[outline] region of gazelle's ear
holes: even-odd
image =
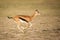
[[[38,13],[39,13],[38,9],[34,10]]]

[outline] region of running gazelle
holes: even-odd
[[[33,14],[32,16],[24,15],[17,15],[13,17],[10,17],[8,16],[9,19],[13,19],[16,23],[19,30],[20,29],[22,28],[25,29],[32,26],[32,23],[31,22],[33,19],[34,18],[38,15],[40,15],[39,11],[36,9]],[[23,28],[21,25],[21,28],[20,28],[21,22],[24,23],[26,23],[26,28]]]

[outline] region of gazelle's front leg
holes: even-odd
[[[29,21],[29,27],[33,26],[32,25],[31,21],[30,23]]]
[[[33,23],[30,22],[26,23],[26,25],[25,29],[29,28],[33,25],[31,24]]]

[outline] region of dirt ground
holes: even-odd
[[[38,17],[38,18],[36,18],[36,20],[32,21],[33,26],[32,27],[25,30],[24,33],[17,29],[16,25],[17,26],[16,23],[14,23],[12,19],[8,19],[7,17],[0,17],[0,40],[60,40],[60,17],[49,17],[49,16],[48,17]],[[37,21],[38,20],[38,21]]]

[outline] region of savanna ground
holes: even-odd
[[[0,0],[0,40],[60,40],[60,1],[58,0]],[[41,15],[36,17],[32,22],[32,27],[25,30],[24,29],[24,33],[20,31],[17,27],[16,23],[12,20],[14,19],[8,19],[7,16],[11,16],[20,15],[32,15],[35,9],[39,9]]]

